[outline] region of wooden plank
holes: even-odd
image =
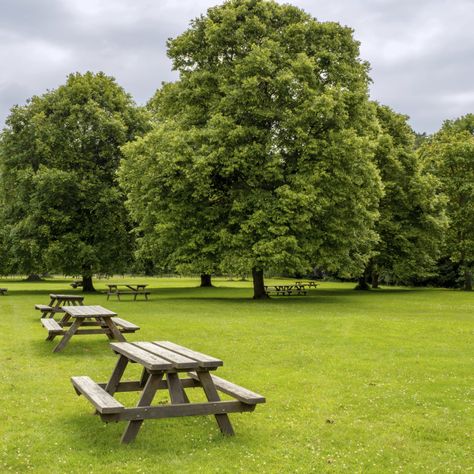
[[[81,320],[77,319],[76,319],[69,329],[64,335],[58,344],[53,350],[53,352],[60,352],[66,345],[79,328],[81,324]]]
[[[152,406],[148,406],[132,408],[127,408],[119,414],[119,420],[136,420],[155,419],[190,416],[203,416],[208,415],[223,416],[227,417],[227,413],[249,412],[254,411],[255,405],[246,404],[239,401],[217,401],[215,402],[191,403]]]
[[[218,394],[209,372],[198,372],[197,375],[202,386],[206,396],[209,402],[216,402],[221,400]],[[218,425],[222,433],[230,436],[234,435],[234,431],[231,423],[229,418],[227,414],[214,414],[215,418]]]
[[[210,375],[214,384],[217,389],[226,394],[232,396],[240,401],[245,403],[252,404],[265,403],[266,399],[261,395],[214,375]],[[197,374],[189,371],[188,375],[195,380],[200,380]]]
[[[137,407],[145,407],[150,405],[156,393],[159,384],[163,376],[163,372],[158,374],[151,374],[147,381],[141,396],[140,400],[138,402]],[[136,417],[133,421],[129,421],[121,439],[121,443],[128,443],[132,442],[135,438],[144,420],[137,420]]]
[[[118,317],[111,317],[112,321],[117,325],[122,327],[125,329],[133,330],[135,331],[140,329],[140,327],[128,321]]]
[[[50,298],[58,300],[69,301],[82,301],[84,300],[84,296],[75,295],[59,294],[50,294]]]
[[[199,366],[198,362],[192,359],[149,342],[135,342],[134,345],[140,348],[171,362],[174,368],[179,369],[185,369],[189,367],[197,368]]]
[[[171,403],[174,404],[188,403],[189,399],[187,397],[182,385],[181,385],[179,377],[177,373],[167,373],[167,380],[168,384]]]
[[[98,412],[102,414],[119,413],[123,411],[125,407],[91,379],[86,376],[80,376],[78,377],[72,377],[71,381],[77,391],[84,395],[95,407]]]
[[[100,318],[103,322],[105,327],[106,325],[110,331],[112,336],[117,340],[122,342],[126,342],[126,340],[122,333],[119,329],[114,323],[111,319],[111,317],[106,317],[104,316]]]
[[[117,313],[98,305],[86,305],[82,306],[63,306],[64,311],[70,315],[77,318],[88,318],[107,316],[117,316]]]
[[[53,307],[49,306],[50,305],[39,304],[35,304],[35,308],[36,310],[45,311],[50,312],[48,311],[53,311]]]
[[[124,355],[133,361],[141,364],[148,369],[154,371],[159,371],[172,369],[173,365],[170,361],[166,360],[127,342],[121,343],[111,343],[110,346],[116,352]]]
[[[117,384],[116,392],[121,392],[142,391],[145,384],[140,381],[125,381]],[[195,388],[201,386],[199,381],[189,378],[179,379],[179,380],[183,388]],[[157,389],[162,390],[169,390],[167,380],[161,380],[157,388]],[[108,382],[102,382],[97,384],[105,389]]]
[[[41,320],[42,325],[50,332],[63,333],[64,329],[58,324],[58,322],[53,319],[49,319],[43,318]]]
[[[205,354],[191,350],[187,348],[171,342],[169,341],[154,341],[154,344],[194,360],[197,361],[200,367],[216,367],[224,365],[222,360],[221,360]]]
[[[130,360],[124,355],[120,355],[117,362],[110,379],[105,388],[105,391],[111,395],[113,395],[116,391],[125,370]]]

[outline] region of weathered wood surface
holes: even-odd
[[[136,331],[140,329],[140,327],[128,321],[118,317],[112,317],[112,320],[116,325],[121,327],[126,330],[132,331]]]
[[[186,416],[214,415],[222,433],[233,436],[234,432],[228,413],[253,411],[258,403],[265,403],[265,397],[221,378],[210,375],[210,371],[223,364],[221,360],[186,348],[167,341],[155,341],[157,342],[111,343],[111,348],[120,355],[109,382],[97,384],[88,378],[79,378],[81,383],[75,382],[76,391],[90,397],[91,401],[104,421],[128,421],[127,425],[121,439],[122,443],[129,443],[134,440],[144,420],[162,418]],[[141,392],[140,398],[135,408],[127,408],[119,403],[120,411],[107,399],[103,400],[104,393],[111,397],[115,392],[131,392],[132,390]],[[139,363],[144,366],[141,379],[121,382],[125,369],[130,361]],[[190,403],[184,388],[202,387],[208,402]],[[165,405],[152,405],[156,392],[163,389],[168,390],[171,404]],[[179,378],[179,373],[189,366],[194,367],[196,371],[189,372],[189,378]],[[221,401],[217,390],[236,398],[231,401]],[[205,368],[202,364],[209,364]]]
[[[75,295],[61,294],[50,294],[50,298],[53,298],[57,300],[66,301],[77,301],[81,302],[84,300],[84,296]]]
[[[166,405],[130,408],[126,408],[118,417],[119,420],[136,420],[155,419],[176,417],[191,416],[214,415],[227,417],[227,413],[249,412],[254,411],[256,405],[250,405],[237,401],[219,401],[213,402],[191,403],[174,404]]]
[[[118,314],[114,312],[99,305],[89,305],[87,306],[63,306],[64,312],[75,318],[98,318],[106,316],[112,317]]]
[[[210,375],[213,382],[216,388],[220,391],[235,398],[240,401],[249,404],[254,404],[265,403],[266,399],[261,395],[214,375]],[[198,374],[193,372],[189,372],[188,375],[195,380],[199,380]]]
[[[154,342],[146,342],[120,343],[112,343],[111,346],[114,351],[125,355],[129,354],[135,358],[134,361],[139,363],[152,370],[166,370],[185,371],[194,369],[199,367],[211,370],[223,365],[222,360],[197,352],[167,341],[156,341]],[[156,364],[152,368],[145,364],[149,364],[149,356],[150,354],[155,356],[169,364],[166,368],[162,365]],[[140,348],[140,352],[135,350]]]
[[[87,376],[79,376],[77,377],[72,377],[71,381],[75,388],[77,393],[85,396],[95,407],[98,412],[102,414],[119,413],[123,411],[126,408],[111,395]]]
[[[173,364],[169,361],[140,348],[130,343],[111,343],[110,346],[114,351],[127,357],[131,360],[140,364],[152,371],[161,371],[173,369]]]
[[[159,346],[170,350],[183,355],[189,358],[197,361],[200,367],[218,367],[223,365],[223,361],[208,355],[198,352],[192,350],[169,341],[154,341],[154,345],[155,344]]]
[[[64,330],[60,324],[59,326],[59,323],[53,319],[47,318],[42,318],[41,321],[42,325],[47,329],[49,333],[58,334],[64,334]]]

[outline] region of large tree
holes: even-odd
[[[162,87],[156,107],[156,126],[147,137],[127,147],[121,180],[127,190],[130,208],[141,225],[146,221],[159,233],[171,229],[182,216],[195,215],[188,222],[188,234],[175,236],[181,249],[192,243],[198,257],[198,236],[205,248],[211,248],[221,266],[252,269],[255,298],[264,297],[263,271],[306,271],[316,262],[329,270],[355,274],[366,265],[377,237],[374,228],[381,188],[378,173],[372,159],[376,129],[373,110],[368,100],[368,65],[359,59],[358,43],[352,38],[352,31],[335,23],[320,23],[296,7],[263,0],[232,0],[208,10],[207,15],[195,19],[187,31],[169,42],[168,53],[180,75],[179,81]],[[139,196],[142,188],[148,189],[146,198]]]
[[[116,173],[121,157],[120,147],[146,130],[148,121],[145,112],[135,106],[131,98],[113,79],[101,73],[95,74],[89,72],[84,74],[70,74],[65,85],[29,100],[26,105],[13,107],[1,136],[0,149],[1,171],[1,197],[4,208],[5,237],[12,267],[16,272],[37,273],[47,271],[58,271],[71,275],[82,275],[84,292],[93,290],[92,277],[94,273],[108,273],[125,270],[131,255],[131,243],[127,213],[124,206],[124,197],[116,182]]]
[[[407,122],[407,117],[396,113],[388,107],[375,104],[380,130],[375,156],[384,187],[384,194],[380,201],[379,208],[380,215],[376,228],[380,239],[375,248],[376,254],[369,262],[363,274],[359,279],[358,289],[369,289],[367,279],[371,280],[373,287],[378,287],[379,277],[383,276],[392,280],[403,281],[415,276],[420,277],[432,274],[440,251],[446,226],[444,199],[437,190],[437,178],[423,168],[415,152],[415,142],[416,136]]]
[[[456,120],[446,121],[438,132],[420,148],[419,152],[426,165],[440,180],[440,190],[447,196],[447,213],[449,220],[449,226],[446,237],[446,247],[445,251],[452,261],[458,264],[463,274],[464,290],[472,290],[472,274],[474,266],[474,114],[469,114]]]

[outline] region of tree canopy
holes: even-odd
[[[458,263],[463,272],[464,286],[465,290],[472,290],[472,273],[474,265],[474,115],[469,114],[456,120],[446,121],[438,132],[420,148],[419,152],[426,165],[440,180],[440,190],[447,196],[447,213],[449,220],[449,226],[446,236],[446,246],[445,251],[452,261]]]
[[[260,0],[230,0],[194,20],[187,31],[169,42],[168,53],[181,77],[176,83],[164,85],[150,105],[155,115],[155,127],[146,137],[126,147],[120,181],[128,195],[128,205],[140,228],[153,229],[154,235],[170,242],[176,226],[187,226],[188,232],[175,237],[178,243],[166,247],[176,253],[189,246],[198,260],[208,250],[222,266],[232,265],[253,270],[255,297],[263,295],[263,270],[308,270],[315,262],[330,270],[356,275],[366,265],[377,237],[374,227],[381,190],[379,175],[373,160],[373,139],[376,132],[375,115],[368,99],[368,65],[359,59],[359,49],[350,29],[335,23],[320,23],[296,7]]]
[[[63,86],[30,99],[26,105],[13,107],[7,121],[7,125],[2,133],[0,145],[1,175],[1,196],[5,229],[5,240],[10,266],[14,271],[30,273],[57,271],[72,275],[82,275],[88,282],[84,289],[91,289],[92,273],[109,273],[125,269],[130,260],[131,248],[128,217],[123,204],[123,195],[116,182],[116,173],[121,157],[120,146],[146,131],[148,121],[145,112],[136,107],[131,98],[113,79],[101,73],[95,74],[89,72],[84,74],[71,74]]]
[[[380,239],[375,248],[376,253],[369,263],[358,288],[368,288],[364,278],[372,278],[372,287],[378,287],[379,276],[398,281],[404,281],[414,276],[422,277],[432,273],[440,253],[446,222],[443,198],[437,190],[438,179],[423,168],[415,152],[415,135],[408,123],[406,116],[393,112],[389,107],[376,104],[380,132],[375,157],[384,187],[384,194],[380,201],[379,207],[380,217],[377,222],[376,229]]]

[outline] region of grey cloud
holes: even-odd
[[[221,2],[213,0],[43,0],[1,0],[0,7],[0,58],[2,66],[0,73],[0,123],[6,117],[9,108],[16,103],[23,104],[32,94],[39,94],[64,82],[68,72],[99,70],[111,75],[134,96],[138,103],[146,102],[163,81],[175,80],[176,76],[166,55],[166,40],[179,34],[188,27],[190,20]],[[474,111],[474,88],[470,80],[474,73],[473,48],[474,33],[471,26],[474,20],[473,0],[331,0],[289,0],[293,4],[302,8],[321,21],[336,21],[354,28],[354,35],[361,43],[361,57],[371,63],[372,98],[410,116],[413,127],[418,131],[434,132],[444,120]]]

